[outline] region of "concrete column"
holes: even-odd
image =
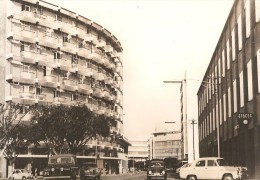
[[[5,158],[3,157],[5,156],[1,156],[0,159],[0,178],[6,178],[7,168],[6,169],[7,165],[6,167],[7,163],[7,162]]]
[[[260,166],[260,137],[259,139],[260,135],[260,126],[256,126],[254,129],[254,145],[255,161],[255,177],[253,178],[258,179],[260,179],[260,170],[259,172]]]

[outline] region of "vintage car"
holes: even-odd
[[[43,175],[43,177],[55,178],[59,178],[76,179],[76,177],[78,173],[78,169],[76,156],[71,154],[59,154],[57,155],[49,156],[48,165],[44,170]]]
[[[180,169],[180,178],[189,180],[204,179],[208,179],[206,180],[213,179],[229,180],[238,179],[243,179],[247,178],[248,174],[247,172],[247,168],[243,167],[239,167],[229,166],[227,164],[223,158],[213,157],[206,157],[204,158],[200,158],[194,161],[189,167],[183,168]]]
[[[149,163],[147,171],[147,180],[150,180],[152,178],[157,178],[155,179],[161,178],[165,180],[167,180],[167,177],[166,168],[163,160],[157,159],[153,159],[155,160],[151,160]]]
[[[191,164],[192,163],[188,163],[184,164],[180,167],[176,169],[176,175],[179,176],[180,170],[181,168],[185,168],[190,166]]]
[[[101,175],[101,169],[97,168],[97,167],[96,163],[92,162],[86,162],[88,163],[84,163],[82,167],[80,169],[80,179],[82,180],[90,178],[96,179],[100,179]]]
[[[12,177],[10,175],[9,179],[32,179],[33,177],[31,173],[24,169],[14,169]]]

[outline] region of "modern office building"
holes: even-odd
[[[157,159],[172,158],[176,158],[180,160],[182,159],[183,155],[183,148],[182,141],[181,132],[177,131],[169,131],[167,132],[157,132],[153,133],[153,138],[152,136],[149,140],[149,159]]]
[[[28,108],[34,104],[43,105],[62,104],[66,105],[83,104],[87,106],[95,113],[115,118],[115,122],[111,130],[112,136],[107,138],[95,140],[86,145],[87,149],[83,152],[80,152],[77,158],[83,161],[96,158],[95,149],[99,151],[98,167],[107,169],[108,173],[123,173],[123,169],[127,170],[127,154],[129,143],[123,134],[123,118],[122,95],[123,75],[122,73],[123,49],[119,41],[109,31],[98,24],[78,14],[41,0],[0,0],[0,6],[1,20],[0,33],[0,101],[8,103],[18,103]],[[30,169],[32,160],[39,172],[47,161],[47,157],[43,147],[34,152],[29,148],[27,151],[19,155],[14,168],[23,168]],[[1,156],[0,167],[1,177],[5,177],[7,173],[6,163],[5,159]]]
[[[141,161],[142,162],[146,162],[144,161],[148,160],[148,140],[142,139],[129,139],[129,141],[131,145],[131,146],[128,147],[128,158],[129,160],[133,160],[137,162]]]
[[[250,175],[256,179],[260,179],[260,110],[260,98],[259,94],[260,90],[260,0],[236,0],[233,5],[211,59],[197,94],[198,98],[199,139],[200,156],[220,156],[226,159],[230,163],[234,165],[244,165],[248,167]]]

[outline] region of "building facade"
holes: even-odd
[[[183,148],[182,141],[181,132],[177,131],[171,131],[169,132],[157,132],[153,133],[153,138],[152,136],[149,140],[149,160],[156,159],[172,158],[176,158],[179,160],[181,160],[183,156]]]
[[[39,0],[5,0],[0,2],[1,17],[0,38],[0,101],[8,103],[18,103],[22,105],[26,108],[36,104],[41,105],[57,105],[61,104],[68,105],[85,104],[89,109],[95,113],[104,115],[116,119],[111,130],[111,137],[94,140],[87,145],[87,150],[78,154],[78,159],[84,160],[97,158],[96,149],[98,150],[99,158],[97,161],[100,168],[105,168],[108,173],[123,173],[127,168],[127,154],[129,142],[123,137],[123,108],[122,104],[123,96],[122,90],[123,82],[122,66],[123,56],[123,49],[119,41],[109,31],[98,24],[80,15],[52,4]],[[47,162],[47,156],[44,152],[44,148],[40,149],[36,152],[29,149],[19,156],[14,168],[25,168],[30,170],[32,160],[39,171]],[[5,159],[1,156],[0,167],[1,177],[5,177],[7,171]]]
[[[148,140],[136,139],[129,139],[129,141],[131,145],[131,146],[128,147],[128,156],[129,160],[133,160],[137,162],[141,161],[142,162],[146,162],[144,161],[148,160]]]
[[[198,92],[198,108],[199,130],[199,140],[200,156],[220,156],[225,158],[230,164],[247,166],[251,177],[260,178],[260,174],[258,170],[260,169],[260,98],[259,94],[260,90],[260,0],[236,0],[233,5],[211,59]]]

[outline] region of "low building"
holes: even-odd
[[[173,158],[182,159],[183,151],[181,131],[169,131],[167,132],[157,132],[153,133],[153,138],[152,136],[149,140],[149,159],[158,159]]]

